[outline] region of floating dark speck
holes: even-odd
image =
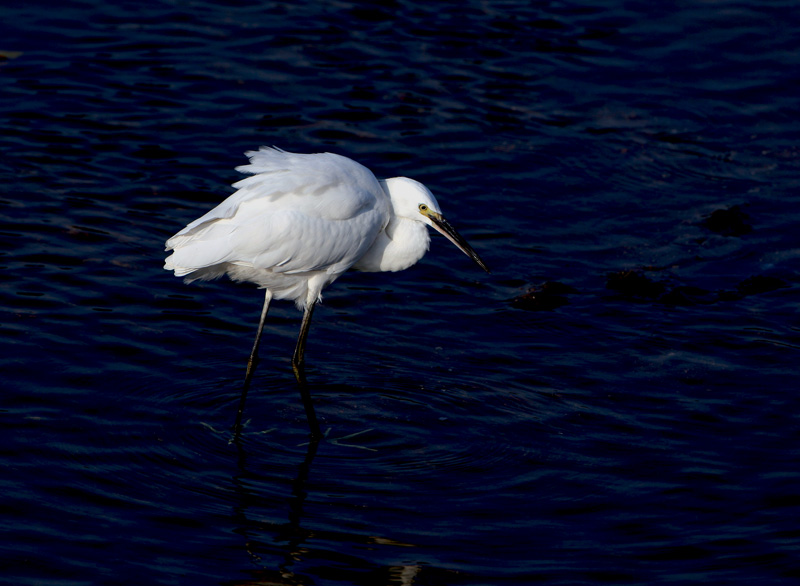
[[[569,303],[566,294],[578,293],[576,289],[572,287],[559,282],[553,282],[549,281],[540,286],[532,288],[524,294],[512,300],[511,305],[516,308],[531,311],[551,311]]]
[[[664,283],[655,281],[637,270],[626,270],[609,274],[606,283],[606,288],[616,291],[627,296],[651,298],[656,298],[663,294],[666,290],[666,286]]]
[[[659,298],[659,302],[671,305],[679,305],[684,306],[702,304],[710,304],[716,302],[718,298],[717,294],[702,288],[693,286],[677,286]]]
[[[174,158],[178,155],[173,151],[156,144],[141,144],[137,150],[131,153],[133,157],[150,160],[160,160],[165,159]]]
[[[710,214],[710,216],[703,221],[702,225],[713,232],[725,236],[742,236],[752,231],[752,226],[746,222],[750,217],[743,211],[739,205],[735,205],[729,208],[716,210]]]
[[[781,288],[788,287],[788,284],[780,278],[761,275],[756,275],[748,278],[741,282],[737,287],[738,292],[743,296],[769,292]]]

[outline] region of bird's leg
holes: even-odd
[[[261,314],[255,341],[248,360],[245,381],[248,384],[258,363],[258,350],[262,333],[272,296],[271,290],[267,289],[265,293],[265,299]]]
[[[246,374],[238,409],[234,430],[237,435],[241,430],[241,423],[248,390],[253,374],[258,363],[258,350],[262,333],[272,296],[271,290],[267,289],[254,344],[248,360]]]
[[[298,382],[305,380],[304,367],[304,351],[312,317],[316,302],[312,301],[306,305],[303,317],[301,327],[292,361],[293,369]]]
[[[309,424],[312,440],[318,440],[322,436],[316,416],[311,397],[307,384],[304,369],[304,352],[312,315],[316,303],[316,299],[307,304],[304,313],[299,336],[292,360],[293,370],[296,377]]]

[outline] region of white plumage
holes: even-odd
[[[166,249],[173,252],[166,259],[164,268],[187,281],[213,279],[226,274],[234,280],[252,282],[266,290],[264,307],[246,378],[246,385],[251,377],[264,319],[271,299],[291,299],[305,314],[293,362],[298,381],[302,383],[303,350],[312,311],[324,288],[350,268],[366,271],[397,271],[410,267],[423,257],[429,247],[428,225],[442,233],[488,272],[486,266],[477,254],[443,217],[436,199],[423,184],[407,178],[395,178],[379,181],[367,168],[348,158],[331,153],[297,154],[262,146],[258,151],[246,152],[251,162],[236,169],[250,175],[234,184],[237,191],[212,210],[189,224],[166,242]],[[303,394],[313,435],[319,435],[310,400]],[[236,426],[238,430],[244,400],[244,393]]]

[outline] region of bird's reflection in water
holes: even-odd
[[[230,586],[260,585],[296,585],[313,584],[325,576],[308,576],[295,571],[296,566],[309,559],[332,555],[326,547],[324,553],[316,552],[309,544],[311,540],[358,543],[363,546],[414,547],[413,545],[378,536],[360,536],[349,533],[326,530],[316,531],[302,527],[304,506],[307,496],[307,485],[313,463],[320,445],[319,440],[312,440],[306,444],[306,454],[292,483],[287,515],[288,523],[277,524],[266,521],[255,521],[248,518],[249,509],[262,505],[262,499],[247,487],[247,480],[250,475],[247,468],[247,456],[241,435],[236,434],[234,441],[237,451],[238,474],[234,478],[234,485],[239,498],[234,515],[240,526],[234,531],[245,538],[245,547],[251,561],[255,567],[247,572],[248,578],[227,582]],[[385,584],[389,586],[412,586],[424,566],[415,563],[389,566],[377,566],[364,559],[357,561],[358,568],[349,572],[339,567],[330,578],[351,583]],[[255,535],[274,534],[273,542],[284,543],[282,559],[269,568],[269,557],[274,558],[277,552],[274,543],[265,543]],[[338,446],[362,447],[339,443]]]
[[[261,498],[245,485],[248,477],[247,454],[239,429],[237,429],[233,441],[237,451],[237,462],[238,474],[233,478],[236,491],[239,496],[239,502],[233,516],[240,521],[240,526],[235,531],[245,537],[245,547],[252,562],[260,569],[252,571],[249,579],[232,581],[228,584],[244,585],[249,584],[300,584],[313,583],[312,579],[296,574],[292,568],[307,552],[304,543],[313,536],[313,532],[302,528],[301,524],[303,507],[307,494],[306,487],[311,467],[319,446],[319,441],[313,440],[306,445],[306,456],[299,466],[297,475],[292,483],[292,496],[289,500],[288,523],[277,525],[269,522],[249,520],[247,514],[250,508],[261,505]],[[264,569],[265,561],[259,552],[269,551],[270,555],[275,555],[275,546],[264,546],[254,535],[265,532],[275,534],[275,542],[286,542],[284,559],[273,569]]]

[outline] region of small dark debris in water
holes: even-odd
[[[663,295],[659,297],[658,301],[670,305],[686,305],[709,304],[713,303],[718,300],[717,294],[701,288],[692,286],[677,286],[672,289]]]
[[[736,290],[721,291],[718,298],[723,301],[736,301],[748,296],[770,292],[782,288],[789,287],[789,284],[780,278],[761,275],[756,275],[748,278],[739,283]]]
[[[648,269],[637,268],[607,274],[606,288],[616,292],[620,298],[638,302],[653,302],[671,306],[685,306],[710,305],[718,302],[737,301],[749,296],[768,292],[791,286],[785,281],[776,277],[761,275],[752,276],[739,283],[734,290],[711,290],[691,285],[670,284],[666,281],[656,281],[647,275]],[[567,295],[578,293],[577,289],[559,282],[549,281],[541,285],[532,287],[524,294],[511,300],[512,307],[529,311],[552,311],[569,303]]]
[[[639,270],[627,270],[608,275],[606,287],[630,298],[650,299],[664,304],[676,306],[685,306],[701,304],[710,304],[717,301],[717,294],[699,287],[684,285],[680,285],[670,288],[666,283],[652,279]]]
[[[552,295],[560,295],[573,294],[578,293],[578,290],[573,287],[564,284],[560,282],[552,281],[546,281],[541,287],[542,291],[547,294]]]
[[[788,287],[788,283],[779,278],[761,275],[756,275],[748,278],[741,282],[737,287],[738,292],[744,296],[770,292],[780,288]]]
[[[725,290],[719,292],[718,296],[718,300],[723,301],[737,301],[743,298],[745,296],[737,291]]]
[[[173,151],[156,144],[142,144],[137,150],[131,153],[133,157],[149,160],[160,160],[165,159],[174,158],[178,155]]]
[[[725,236],[742,236],[752,231],[752,226],[745,221],[750,217],[741,208],[738,204],[729,208],[716,210],[709,215],[701,224],[713,232]]]
[[[548,281],[540,286],[531,288],[528,292],[512,300],[511,305],[516,308],[531,311],[551,311],[569,303],[565,295],[577,293],[577,289],[559,282],[554,282]]]
[[[679,306],[704,305],[712,304],[721,301],[735,301],[747,296],[773,291],[780,288],[789,287],[788,283],[779,278],[760,275],[750,277],[741,282],[735,290],[726,290],[710,291],[696,286],[686,285],[668,286],[665,282],[655,281],[638,269],[609,273],[605,287],[618,292],[622,295],[631,299],[648,299],[668,305]]]
[[[666,284],[653,280],[638,270],[633,269],[608,274],[606,284],[606,288],[616,291],[626,296],[637,297],[643,297],[653,299],[657,298],[666,292]]]

